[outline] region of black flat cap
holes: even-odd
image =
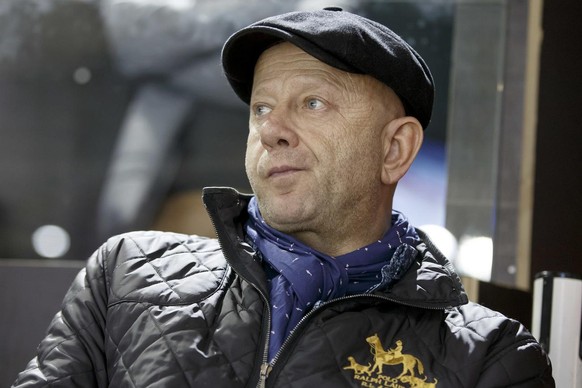
[[[402,101],[407,114],[416,117],[424,128],[428,126],[431,117],[434,95],[433,78],[427,65],[417,52],[400,37],[384,25],[338,8],[326,8],[325,10],[293,12],[266,18],[240,30],[232,35],[225,44],[222,51],[222,63],[225,74],[236,94],[248,105],[250,100],[255,64],[263,51],[280,41],[288,41],[326,64],[347,72],[370,75],[392,88]]]

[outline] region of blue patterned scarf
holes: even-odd
[[[401,213],[393,211],[392,226],[380,240],[358,250],[337,257],[333,257],[310,248],[292,237],[276,230],[267,225],[260,214],[256,198],[252,197],[248,207],[249,219],[245,226],[249,242],[262,260],[269,284],[272,316],[271,323],[271,337],[269,349],[269,361],[273,358],[285,339],[301,319],[315,304],[347,295],[362,293],[369,293],[387,288],[401,277],[411,265],[417,253],[415,247],[419,241],[418,235]]]

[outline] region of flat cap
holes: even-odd
[[[288,41],[326,64],[347,72],[370,75],[389,86],[401,99],[407,114],[417,118],[424,129],[428,126],[432,112],[434,93],[433,78],[427,65],[417,52],[400,37],[386,26],[358,15],[334,7],[316,11],[306,11],[292,12],[267,18],[252,24],[233,34],[226,42],[222,51],[222,64],[226,77],[237,95],[246,103],[250,101],[255,65],[262,52],[280,41]]]

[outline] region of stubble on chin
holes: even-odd
[[[257,199],[259,204],[259,209],[263,218],[268,225],[284,233],[291,234],[304,231],[309,223],[308,217],[306,217],[305,207],[295,199],[276,198],[261,195],[257,195]]]

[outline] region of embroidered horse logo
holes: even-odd
[[[433,382],[427,381],[427,376],[424,375],[424,367],[421,361],[417,357],[402,352],[404,344],[401,340],[397,340],[394,347],[387,350],[384,349],[378,335],[375,334],[365,339],[370,347],[370,351],[374,358],[373,363],[369,363],[365,365],[358,363],[354,357],[350,356],[348,358],[349,365],[343,367],[344,370],[354,370],[354,379],[362,382],[362,386],[373,386],[368,384],[381,384],[379,386],[391,386],[395,383],[407,384],[410,388],[436,388],[438,381],[435,377]],[[391,377],[383,374],[384,368],[382,368],[387,365],[391,366],[398,365],[402,366],[402,372],[397,376]]]
[[[398,340],[396,342],[396,346],[394,349],[384,350],[377,334],[376,334],[365,339],[370,345],[372,354],[374,355],[375,363],[372,372],[377,370],[380,374],[382,373],[383,365],[393,365],[402,364],[403,370],[401,374],[396,378],[399,379],[405,375],[409,375],[415,377],[414,369],[416,366],[420,375],[424,375],[424,368],[422,362],[417,358],[411,355],[406,354],[402,354],[402,341]]]

